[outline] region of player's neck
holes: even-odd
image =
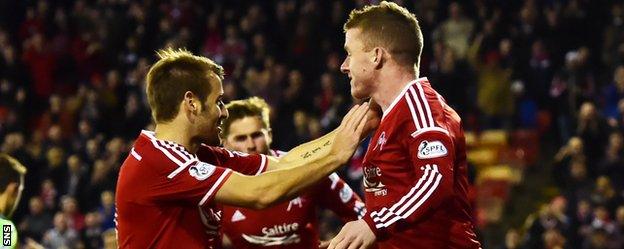
[[[408,84],[419,77],[415,71],[400,71],[396,70],[398,71],[393,71],[386,74],[380,74],[378,82],[379,82],[377,90],[371,97],[381,106],[383,112],[385,112],[391,104],[405,87]]]
[[[160,140],[163,140],[177,143],[185,148],[190,152],[194,153],[198,146],[194,146],[191,137],[187,128],[180,129],[180,127],[184,127],[174,120],[174,121],[167,123],[162,123],[156,124],[155,131],[155,137]]]

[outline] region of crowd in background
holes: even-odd
[[[2,0],[0,4],[0,131],[1,151],[15,156],[28,167],[24,197],[14,218],[24,238],[30,238],[49,248],[100,248],[114,243],[114,191],[118,170],[138,132],[152,125],[144,90],[144,76],[155,59],[155,50],[165,47],[183,47],[214,60],[225,67],[224,90],[228,101],[255,95],[266,99],[272,108],[274,148],[284,150],[319,136],[335,127],[351,103],[348,78],[339,71],[344,58],[342,26],[351,9],[364,6],[370,1],[273,0],[269,1],[109,0],[10,1]],[[563,147],[552,159],[555,163],[552,173],[561,195],[529,218],[525,229],[509,230],[504,244],[487,246],[507,248],[622,248],[624,244],[624,203],[623,199],[624,153],[624,6],[620,0],[474,1],[396,1],[416,14],[425,39],[420,71],[461,115],[466,130],[501,129],[535,129],[552,136]],[[351,164],[344,169],[343,177],[356,189],[361,187],[361,148]]]

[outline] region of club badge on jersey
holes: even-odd
[[[207,179],[209,177],[213,174],[215,170],[215,166],[209,164],[204,162],[200,162],[195,165],[190,167],[189,168],[189,174],[198,180],[202,181],[203,180]]]
[[[379,148],[379,151],[383,150],[383,147],[384,145],[387,141],[386,135],[385,131],[381,133],[373,150],[377,150],[375,149]]]

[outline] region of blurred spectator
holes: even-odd
[[[573,137],[568,140],[566,145],[562,146],[554,157],[553,178],[554,176],[555,183],[557,183],[559,187],[564,189],[571,180],[571,166],[573,162],[584,163],[587,159],[585,155],[584,148],[583,140],[578,137]],[[585,177],[586,175],[587,169],[585,167],[584,171]]]
[[[614,235],[612,239],[612,244],[613,248],[623,248],[624,246],[624,205],[622,205],[617,208],[615,218],[615,230]]]
[[[594,191],[591,195],[591,201],[596,204],[605,206],[608,210],[608,212],[614,213],[616,208],[620,203],[624,203],[622,196],[617,193],[613,187],[608,177],[604,176],[601,176],[596,179]]]
[[[529,67],[527,70],[526,80],[527,86],[526,84],[527,95],[535,99],[541,109],[550,109],[552,104],[548,96],[549,96],[550,79],[552,78],[553,62],[551,56],[552,53],[547,50],[546,46],[542,40],[535,40],[531,46],[531,56],[529,60]]]
[[[504,245],[499,248],[501,249],[519,249],[521,245],[521,239],[520,235],[518,231],[514,229],[509,229],[511,230],[508,230],[505,236],[505,240]]]
[[[474,29],[474,23],[469,19],[464,16],[461,6],[458,2],[452,2],[448,8],[449,15],[448,19],[441,23],[439,27],[440,28],[439,32],[440,37],[449,48],[451,48],[458,58],[464,58],[468,49],[468,40]]]
[[[471,72],[468,64],[463,60],[459,60],[456,54],[453,50],[439,42],[434,44],[435,48],[434,56],[434,60],[429,63],[429,72],[428,76],[436,89],[445,99],[450,106],[451,106],[462,116],[472,109],[472,103],[469,102],[474,86]]]
[[[49,46],[43,34],[35,31],[23,44],[24,50],[22,57],[22,59],[28,67],[33,79],[34,87],[34,92],[39,99],[46,99],[53,93],[54,79],[54,71],[56,67],[56,59],[48,47]]]
[[[565,181],[563,191],[567,198],[574,202],[578,200],[590,198],[590,195],[593,184],[587,173],[587,165],[585,161],[577,160],[571,162],[569,171],[569,175]]]
[[[578,115],[578,121],[576,131],[577,135],[583,140],[585,155],[590,159],[598,159],[603,155],[606,145],[605,141],[608,141],[608,127],[604,119],[601,117],[596,109],[595,105],[589,102],[586,102],[581,105]],[[589,173],[592,177],[596,175],[596,167],[589,168]]]
[[[606,148],[605,153],[598,165],[597,172],[598,174],[607,176],[611,181],[614,185],[616,191],[624,189],[624,183],[619,179],[624,179],[624,138],[620,132],[612,132],[609,136],[608,144]]]
[[[64,215],[64,218],[69,228],[79,232],[83,228],[85,224],[84,218],[85,219],[84,215],[80,211],[76,199],[70,196],[63,196],[61,199],[61,211]]]
[[[478,53],[481,49],[482,43],[485,38],[484,34],[478,34],[468,52],[468,58],[471,64],[477,70],[477,85],[478,89],[477,96],[477,104],[483,115],[484,121],[484,125],[489,128],[500,128],[509,127],[509,120],[512,114],[514,101],[511,94],[511,83],[513,71],[509,63],[505,63],[510,55],[511,43],[509,39],[501,40],[498,50],[488,50],[481,58]]]
[[[71,196],[76,196],[79,200],[84,197],[83,192],[88,180],[88,173],[83,163],[78,155],[75,154],[68,157],[67,162],[67,175],[64,177],[66,180],[65,188],[60,191],[64,194]]]
[[[60,189],[65,184],[66,180],[65,178],[67,174],[67,169],[63,163],[65,161],[64,156],[64,150],[60,147],[51,147],[46,153],[47,164],[45,173],[43,172],[46,176],[50,178],[56,187],[56,190]]]
[[[107,162],[100,159],[95,161],[89,183],[86,187],[85,194],[90,197],[84,204],[88,210],[96,207],[100,203],[98,199],[92,197],[97,196],[104,191],[109,190],[113,190],[115,186],[117,174],[113,170],[113,166]]]
[[[114,249],[118,248],[116,230],[114,229],[107,229],[109,230],[105,230],[102,234],[102,238],[104,246],[103,248],[106,249]]]
[[[115,210],[114,203],[115,199],[113,191],[104,191],[101,195],[101,203],[98,209],[98,213],[101,225],[104,230],[110,229],[111,228],[115,228]]]
[[[547,230],[543,233],[543,242],[544,240],[543,246],[539,247],[534,247],[534,248],[555,249],[564,249],[566,246],[566,240],[559,230],[552,228]]]
[[[102,234],[104,230],[101,225],[101,217],[97,212],[92,212],[85,215],[85,226],[80,232],[80,236],[84,245],[86,249],[98,249],[103,247]]]
[[[42,183],[41,185],[41,189],[40,196],[47,210],[54,210],[56,206],[58,192],[53,181],[49,179],[45,179]]]
[[[45,232],[52,227],[52,216],[49,212],[44,209],[43,201],[38,197],[34,197],[29,200],[29,213],[24,217],[23,221],[19,224],[19,228],[22,232],[21,236],[26,237],[30,237],[40,242]]]
[[[591,223],[593,219],[592,207],[589,201],[585,199],[583,199],[576,202],[578,203],[575,208],[576,211],[574,215],[572,220],[571,231],[569,241],[571,245],[575,245],[578,247],[583,244],[583,242],[586,238],[588,232],[591,228]]]
[[[77,232],[72,228],[68,226],[67,221],[66,215],[60,212],[55,214],[54,219],[54,227],[46,232],[43,239],[43,245],[47,248],[72,248],[76,245],[79,238]]]
[[[602,96],[604,104],[603,111],[604,115],[609,119],[609,124],[614,127],[617,127],[618,107],[619,102],[624,96],[624,65],[619,65],[615,70],[613,74],[613,82],[604,88]]]
[[[551,203],[542,207],[537,215],[532,222],[529,222],[530,226],[527,232],[527,240],[526,245],[530,248],[563,248],[565,241],[563,234],[567,234],[570,227],[570,220],[565,212],[566,210],[567,200],[560,196],[552,200]]]

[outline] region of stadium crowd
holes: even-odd
[[[114,219],[114,191],[119,168],[139,130],[150,128],[151,121],[144,91],[144,75],[155,58],[154,50],[165,47],[183,47],[213,59],[227,70],[224,87],[227,100],[256,96],[266,99],[273,109],[272,121],[275,147],[283,150],[321,135],[335,127],[352,102],[347,77],[339,71],[344,58],[342,25],[351,9],[365,5],[368,1],[273,0],[269,1],[203,1],[181,0],[145,1],[113,0],[84,1],[80,0],[40,1],[0,1],[0,131],[1,151],[17,157],[28,169],[23,200],[14,218],[23,239],[30,238],[48,248],[115,248]],[[465,130],[502,129],[534,129],[554,138],[561,151],[549,157],[554,163],[552,175],[560,195],[528,218],[526,227],[509,230],[503,244],[497,245],[482,241],[487,248],[624,248],[624,3],[612,0],[595,2],[587,0],[461,1],[431,0],[427,1],[395,1],[417,14],[425,39],[421,72],[462,116]],[[354,189],[361,189],[361,161],[365,144],[342,174]],[[330,222],[322,227],[329,233],[338,226]]]

